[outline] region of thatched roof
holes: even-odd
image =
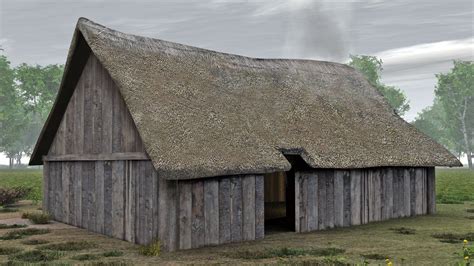
[[[63,83],[67,83],[67,76],[74,64],[74,49],[82,49],[79,40],[83,39],[108,71],[120,90],[136,124],[150,158],[158,172],[167,179],[187,179],[234,174],[259,173],[288,170],[291,166],[282,153],[300,154],[309,166],[316,168],[360,168],[386,166],[459,166],[460,162],[444,148],[396,115],[381,95],[362,75],[349,66],[336,63],[307,60],[259,59],[216,52],[179,44],[121,33],[82,18],[78,22],[66,69]],[[37,148],[31,162],[38,163],[45,151]],[[51,116],[62,114],[56,105]]]

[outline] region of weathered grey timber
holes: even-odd
[[[330,221],[335,220],[334,226],[347,226],[363,224],[375,221],[385,220],[403,216],[421,215],[434,210],[435,206],[434,195],[434,167],[424,168],[372,168],[362,171],[358,170],[348,171],[330,171],[317,169],[301,173],[298,182],[300,191],[298,199],[299,213],[299,221],[306,221],[309,225],[315,220],[314,209],[318,209],[320,218],[322,212],[326,217],[320,220],[319,227],[300,225],[296,227],[296,232],[305,232],[325,229],[333,227]],[[406,181],[410,180],[406,174],[415,171],[418,175],[415,183]],[[414,189],[421,190],[413,203],[414,198],[410,192]],[[319,190],[318,200],[314,201],[312,194]],[[416,213],[410,213],[410,204],[414,204]],[[329,211],[328,204],[335,203],[333,211]],[[330,184],[322,188],[321,184]],[[342,196],[343,200],[334,200]],[[335,185],[331,188],[332,179]],[[302,177],[306,181],[301,181]],[[300,185],[304,183],[309,185]],[[394,197],[391,195],[399,195]],[[308,197],[301,196],[308,195]]]

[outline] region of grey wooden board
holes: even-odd
[[[210,179],[204,181],[204,206],[205,228],[205,245],[211,245],[218,244],[219,242],[219,184],[217,179]]]
[[[343,226],[344,214],[344,194],[343,196],[344,190],[344,171],[340,170],[336,170],[334,174],[334,226],[338,227],[342,227]]]
[[[357,225],[361,224],[361,171],[359,170],[352,170],[350,171],[351,179],[351,225]]]
[[[326,207],[327,209],[326,192],[326,176],[324,172],[325,171],[320,171],[317,176],[318,182],[318,200],[317,198],[318,204],[318,228],[321,229],[325,229],[327,228]]]
[[[255,239],[255,176],[250,175],[242,177],[242,199],[243,219],[242,232],[243,240],[251,240]]]
[[[351,204],[351,193],[352,195],[351,188],[351,178],[350,171],[344,171],[343,175],[343,179],[344,185],[343,183],[344,189],[343,195],[344,197],[344,208],[343,206],[344,215],[343,226],[346,227],[351,225]]]
[[[242,240],[242,178],[238,176],[231,178],[231,242],[238,242]]]
[[[302,232],[301,227],[300,221],[301,211],[301,190],[300,192],[301,187],[300,185],[302,177],[300,172],[296,172],[295,175],[294,179],[295,185],[294,183],[295,191],[295,222],[294,220],[295,226],[295,232]]]
[[[124,188],[124,161],[113,161],[112,164],[112,234],[115,238],[124,239],[124,209],[123,202]]]
[[[427,182],[428,196],[428,206],[427,213],[430,214],[435,214],[436,212],[436,192],[435,173],[435,169],[434,167],[430,167],[426,169],[427,173],[427,178],[428,178]]]
[[[326,202],[327,200],[326,215],[327,223],[326,223],[328,228],[333,228],[334,226],[334,171],[332,170],[326,170],[326,191]]]
[[[318,229],[318,202],[317,198],[318,192],[318,181],[316,175],[313,173],[306,173],[307,177],[307,202],[308,200],[307,207],[307,231],[313,231]]]
[[[192,248],[196,248],[204,245],[204,184],[202,180],[200,181],[196,181],[192,183],[192,234],[191,239],[192,237]],[[160,217],[166,214],[160,211]],[[161,190],[161,182],[160,184],[160,192]]]
[[[299,206],[295,206],[295,208],[299,208],[299,220],[300,232],[307,232],[308,230],[307,216],[308,200],[308,195],[307,193],[308,189],[307,180],[308,176],[306,175],[300,175],[299,182],[299,195],[295,196],[300,198],[299,202]]]
[[[231,240],[231,208],[230,185],[230,178],[223,178],[219,180],[219,203],[218,201],[219,209],[219,243],[229,243]]]
[[[264,238],[264,233],[265,235],[264,228],[265,217],[264,212],[264,179],[263,175],[258,175],[256,176],[255,177],[255,224],[256,222],[255,229],[255,239],[259,239]],[[229,221],[229,227],[230,225],[230,219]],[[230,229],[229,232],[230,234]]]
[[[105,235],[112,236],[112,226],[113,228],[112,221],[112,190],[113,192],[112,185],[113,181],[112,180],[112,162],[105,162],[104,165],[104,233]]]
[[[192,208],[192,183],[188,181],[184,181],[179,183],[179,249],[190,249],[192,246],[191,232],[192,224],[191,226]],[[230,225],[230,218],[229,223]]]

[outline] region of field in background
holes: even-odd
[[[474,202],[474,172],[465,168],[461,169],[453,168],[436,168],[436,180],[437,202],[449,204],[454,203],[462,203],[465,201],[470,201]],[[42,196],[42,170],[34,169],[5,170],[1,169],[0,172],[0,187],[24,186],[33,187],[33,193],[26,199],[33,200],[41,200]]]
[[[474,172],[466,169],[436,169],[438,201],[452,204],[437,204],[437,214],[431,215],[398,219],[345,228],[299,234],[285,232],[266,235],[263,240],[168,253],[164,253],[158,257],[147,257],[139,254],[139,246],[123,241],[92,233],[85,230],[69,226],[55,229],[59,224],[44,225],[52,228],[50,233],[27,237],[26,240],[45,240],[49,243],[35,246],[25,244],[25,239],[0,240],[0,264],[9,261],[12,257],[2,252],[2,247],[12,248],[21,254],[33,250],[43,250],[42,245],[55,244],[67,246],[66,242],[71,241],[82,243],[86,242],[91,246],[78,250],[71,250],[60,252],[60,258],[53,261],[57,263],[94,263],[91,265],[114,265],[120,263],[124,265],[143,264],[253,264],[311,264],[322,263],[336,265],[356,264],[363,265],[364,260],[372,265],[384,265],[385,258],[389,258],[397,265],[429,265],[434,263],[438,265],[451,265],[462,262],[462,239],[467,238],[474,240]],[[0,187],[21,185],[33,187],[34,191],[28,198],[35,200],[41,198],[41,170],[0,170]],[[18,206],[21,212],[9,213],[0,213],[0,223],[12,223],[12,217],[16,223],[26,221],[19,219],[22,211],[35,211],[39,206],[23,203]],[[106,257],[104,252],[114,252],[122,255],[115,257]],[[13,229],[0,229],[1,236]]]

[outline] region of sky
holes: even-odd
[[[382,59],[384,69],[382,75],[383,82],[397,87],[405,92],[412,108],[404,116],[405,120],[412,121],[421,110],[432,104],[436,81],[435,74],[448,71],[452,66],[452,60],[474,60],[474,9],[472,0],[341,0],[337,1],[323,0],[202,0],[190,1],[176,0],[162,1],[140,0],[135,1],[99,0],[70,1],[66,0],[0,0],[0,45],[3,49],[2,53],[15,65],[22,63],[46,65],[51,64],[64,64],[76,22],[79,17],[86,17],[108,27],[124,32],[176,42],[224,52],[262,58],[299,58],[340,62],[347,62],[350,54],[375,55]],[[5,159],[0,157],[0,164],[5,164]]]

